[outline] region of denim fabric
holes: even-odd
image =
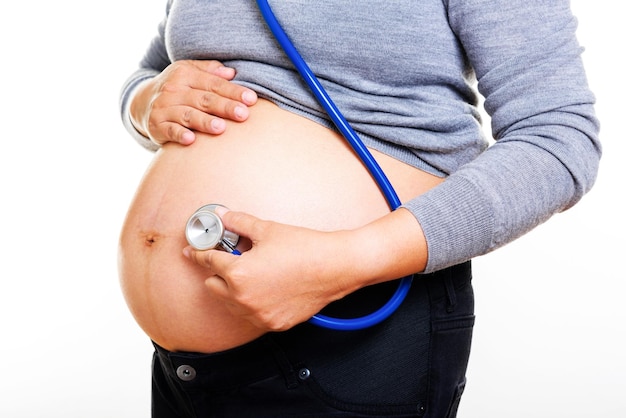
[[[435,273],[415,276],[409,295],[397,312],[378,326],[358,331],[332,331],[304,323],[286,332],[269,334],[243,346],[215,354],[171,353],[155,345],[153,364],[153,418],[204,417],[398,417],[454,418],[464,387],[474,319],[470,263],[465,263]],[[368,313],[384,302],[395,289],[395,282],[364,289],[327,308],[324,313],[328,315],[351,317]]]

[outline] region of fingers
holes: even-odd
[[[195,132],[200,132],[218,136],[226,130],[226,120],[231,120],[237,122],[244,122],[249,116],[249,109],[245,104],[222,96],[228,88],[225,88],[223,92],[211,92],[195,89],[190,90],[182,105],[165,108],[162,115],[157,110],[153,110],[153,114],[150,120],[149,128],[155,140],[161,143],[173,141],[186,145],[192,143],[195,138]],[[248,102],[256,102],[256,94],[252,93],[253,99],[247,98]],[[228,87],[236,87],[239,91],[241,87],[232,84]],[[245,91],[241,94],[247,97],[249,92]]]
[[[221,97],[230,99],[248,106],[254,105],[257,100],[257,95],[253,90],[230,82],[236,76],[236,71],[232,68],[223,66],[219,61],[190,61],[191,65],[199,69],[201,73],[209,73],[219,78],[221,80],[216,80],[210,77],[204,77],[200,74],[193,87],[200,90],[214,93]]]
[[[189,80],[190,93],[190,106],[207,114],[235,121],[245,121],[249,115],[248,106],[254,105],[257,100],[257,95],[253,90],[231,82],[236,70],[224,66],[215,61],[192,61],[189,73],[182,75]],[[194,67],[198,71],[193,71]]]
[[[163,144],[167,142],[177,142],[183,145],[188,145],[195,141],[195,132],[201,132],[214,135],[218,135],[224,132],[226,128],[226,123],[224,119],[209,114],[190,106],[180,105],[178,106],[171,106],[164,108],[154,108],[150,116],[148,123],[148,129],[153,140],[158,143]]]
[[[236,212],[222,206],[217,206],[214,212],[220,217],[224,224],[225,229],[233,232],[241,236],[245,236],[253,240],[256,235],[255,228],[259,227],[260,223],[258,218],[243,212]]]
[[[238,256],[229,253],[225,251],[216,249],[210,250],[197,250],[190,246],[188,246],[183,249],[183,254],[192,261],[198,265],[212,271],[215,275],[220,276],[224,275],[224,272],[237,260]]]
[[[226,80],[231,80],[236,76],[236,71],[232,68],[224,66],[221,62],[214,60],[189,60],[188,63],[195,66],[202,71],[216,75]]]
[[[192,108],[200,111],[201,114],[205,114],[240,122],[246,120],[249,115],[248,105],[242,102],[244,96],[248,96],[247,91],[241,92],[242,87],[221,79],[216,79],[212,85],[213,91],[197,89],[193,89],[189,92]],[[238,93],[240,97],[237,100],[230,97],[237,97]]]
[[[145,121],[143,128],[154,142],[161,144],[171,141],[186,145],[194,141],[196,132],[218,135],[226,130],[226,119],[243,123],[249,116],[248,106],[254,105],[258,98],[254,91],[231,82],[235,75],[235,70],[224,66],[216,61],[179,61],[172,64],[155,79],[142,94],[137,95],[144,102],[137,106],[145,117],[138,116],[133,119]]]

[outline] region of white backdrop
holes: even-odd
[[[137,418],[149,416],[149,375],[151,347],[127,311],[118,286],[116,266],[117,235],[134,190],[151,156],[129,138],[119,123],[117,100],[121,83],[134,68],[162,16],[165,0],[113,0],[98,2],[36,0],[4,4],[0,20],[0,99],[3,105],[0,114],[0,242],[0,416],[10,418],[43,417]],[[624,302],[626,273],[620,268],[625,233],[622,202],[625,176],[619,158],[626,154],[621,124],[625,90],[619,62],[626,36],[616,4],[607,0],[573,0],[573,7],[580,20],[579,39],[587,49],[584,56],[592,88],[597,96],[605,153],[597,186],[576,206],[509,246],[474,261],[477,319],[466,392],[459,413],[460,418],[626,417],[625,387]]]

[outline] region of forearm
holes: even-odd
[[[343,260],[337,264],[342,266],[342,271],[337,273],[345,279],[349,277],[351,291],[370,285],[401,278],[424,270],[427,264],[428,252],[426,240],[421,227],[419,223],[411,212],[404,208],[400,208],[358,229],[344,232],[346,238],[339,238],[335,240],[338,246],[336,250],[337,256]]]

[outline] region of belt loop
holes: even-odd
[[[298,387],[299,383],[295,372],[284,351],[278,342],[274,339],[272,335],[267,334],[265,340],[266,344],[271,351],[273,355],[275,360],[282,372],[286,382],[287,389],[293,389]]]
[[[445,272],[444,283],[446,291],[448,302],[446,310],[449,313],[453,312],[455,309],[457,301],[456,294],[452,277],[451,268],[447,268]]]

